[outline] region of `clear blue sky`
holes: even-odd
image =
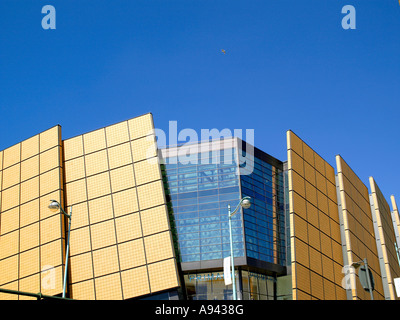
[[[0,0],[0,151],[57,124],[61,125],[64,139],[149,112],[153,113],[156,127],[167,130],[169,120],[178,120],[178,130],[185,128],[202,129],[255,129],[255,146],[282,160],[286,160],[286,130],[291,129],[335,167],[335,155],[340,153],[368,187],[368,177],[373,175],[387,199],[393,193],[400,203],[400,146],[399,142],[400,94],[400,8],[398,0],[261,0],[236,1],[232,0],[79,0]],[[42,30],[42,7],[49,4],[56,8],[56,30]],[[343,6],[349,4],[356,8],[356,30],[344,30],[341,25]]]

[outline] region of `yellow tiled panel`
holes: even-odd
[[[296,276],[297,288],[307,293],[310,293],[311,289],[310,282],[311,281],[310,277],[310,273],[309,269],[305,268],[301,265],[297,264],[296,267]]]
[[[316,186],[318,190],[322,192],[322,193],[326,195],[327,193],[327,182],[325,178],[322,174],[317,171],[316,172]]]
[[[19,209],[17,206],[16,208],[3,212],[1,212],[0,217],[0,237],[5,234],[11,231],[13,231],[19,228],[20,219],[19,216]],[[1,237],[0,240],[1,242]]]
[[[306,180],[305,184],[306,194],[306,200],[308,201],[315,206],[318,207],[317,199],[317,195],[316,188],[308,182]]]
[[[311,276],[310,279],[312,284],[311,289],[311,294],[316,298],[322,300],[324,299],[323,281],[321,275],[311,272]]]
[[[15,185],[19,183],[20,181],[20,163],[16,164],[3,170],[3,181],[2,188],[3,190]]]
[[[18,254],[13,256],[5,259],[0,260],[0,285],[3,284],[8,283],[10,282],[18,279],[19,262],[19,258]]]
[[[152,116],[151,114],[147,114],[142,116],[131,119],[128,121],[128,125],[129,129],[130,139],[135,139],[151,134],[153,134],[153,128],[154,128]]]
[[[19,290],[23,292],[37,293],[41,291],[40,288],[40,274],[36,274],[20,280],[19,283]],[[36,300],[36,298],[22,295],[19,295],[19,299],[22,300]]]
[[[136,140],[131,141],[132,153],[133,158],[134,162],[135,162],[148,159],[157,156],[157,146],[155,138],[152,134],[151,136],[144,137]]]
[[[150,159],[135,163],[134,167],[137,186],[142,184],[160,179],[161,179],[161,175],[159,167],[158,161],[153,161],[157,159],[157,157]]]
[[[308,224],[309,243],[309,245],[320,251],[321,250],[320,241],[320,232],[317,228],[310,224]]]
[[[328,215],[329,214],[328,205],[328,200],[327,196],[322,193],[318,190],[317,191],[317,196],[318,206],[319,210],[323,212]]]
[[[309,266],[309,246],[305,243],[298,239],[296,239],[295,242],[296,262],[297,262],[307,267]]]
[[[40,154],[40,172],[43,173],[50,170],[60,166],[60,154],[61,150],[59,146],[56,146]]]
[[[56,126],[54,127],[49,129],[39,134],[40,146],[40,152],[42,152],[55,146],[61,144],[61,128],[60,126]]]
[[[23,204],[32,200],[39,198],[39,176],[32,178],[22,183],[21,184],[21,190],[20,203]]]
[[[335,171],[333,167],[327,163],[325,163],[326,177],[328,181],[329,181],[333,184],[335,184]]]
[[[63,259],[64,261],[63,255],[64,251],[62,250],[63,244],[62,240],[60,239],[59,239],[46,244],[41,246],[40,249],[40,261],[41,267],[40,265],[41,270],[48,269],[46,266],[51,266],[55,268],[55,267],[60,266],[63,264]]]
[[[137,188],[139,200],[139,206],[141,210],[160,205],[165,203],[163,185],[161,180],[140,186],[137,187]]]
[[[0,151],[0,170],[4,169],[3,168],[3,151]]]
[[[323,176],[325,176],[325,163],[326,163],[324,159],[316,153],[314,153],[315,169]]]
[[[0,293],[0,300],[18,300],[18,295],[11,294],[5,293]],[[18,281],[14,281],[14,282],[6,284],[7,285],[2,285],[1,288],[11,290],[18,291]],[[0,156],[1,158],[1,153]]]
[[[13,165],[19,162],[20,160],[20,144],[16,144],[8,148],[3,151],[3,170],[8,167]]]
[[[119,263],[118,259],[117,246],[109,246],[111,247],[104,248],[97,250],[93,251],[93,260],[94,276],[97,277],[112,273],[119,271]]]
[[[110,187],[110,183],[109,174],[110,173],[107,172],[99,174],[87,178],[87,186],[88,198],[89,200],[98,197],[109,194],[111,192]]]
[[[174,256],[174,252],[173,251],[171,235],[169,231],[164,232],[149,236],[144,238],[145,247],[147,263],[151,263],[162,260],[167,259]]]
[[[150,290],[148,278],[147,268],[145,266],[125,271],[121,273],[124,298],[125,299],[136,297],[150,293]]]
[[[22,161],[35,155],[39,153],[39,135],[35,135],[35,136],[21,142],[21,161]]]
[[[149,275],[151,292],[155,292],[172,288],[179,286],[177,274],[177,271],[175,259],[166,260],[148,265],[148,271]]]
[[[314,167],[314,152],[307,144],[303,142],[303,159],[309,163],[310,165]]]
[[[106,148],[105,132],[104,129],[100,129],[84,134],[83,136],[84,146],[84,150],[85,154],[86,154]]]
[[[323,281],[324,291],[324,300],[336,300],[335,285],[335,284],[328,280],[327,281],[324,277]]]
[[[311,165],[306,162],[304,162],[304,176],[306,180],[314,186],[316,186],[316,180],[315,176],[316,174],[316,170]]]
[[[72,290],[71,288],[72,294],[72,298],[76,300],[95,300],[94,281],[92,280],[88,280],[86,281],[77,283],[72,285]]]
[[[106,150],[102,150],[85,156],[85,161],[86,175],[89,176],[102,172],[109,170],[108,169],[108,165],[107,152]]]
[[[307,222],[295,214],[293,217],[294,219],[294,229],[296,237],[307,243],[308,241],[308,233]]]
[[[337,202],[337,199],[336,186],[328,181],[327,182],[326,186],[327,188],[327,195],[332,201]]]
[[[39,222],[37,222],[20,229],[20,252],[30,249],[39,245]]]
[[[112,204],[111,195],[108,195],[103,197],[92,200],[88,202],[89,206],[89,215],[90,223],[92,224],[112,218],[113,218],[113,209]]]
[[[61,294],[63,289],[63,275],[64,277],[62,265],[57,267],[45,269],[42,269],[41,276],[41,291],[43,294],[50,295],[54,295]],[[70,289],[67,286],[66,290]]]
[[[145,254],[143,242],[143,239],[138,239],[119,244],[118,247],[120,266],[121,270],[132,269],[130,268],[141,266],[146,264]]]
[[[310,269],[315,272],[319,274],[322,274],[322,260],[321,253],[313,248],[311,247],[309,248],[310,260]]]
[[[169,230],[169,225],[167,207],[164,205],[150,209],[141,211],[141,219],[142,223],[143,235],[145,236],[163,231]]]
[[[65,162],[64,165],[66,183],[83,178],[85,175],[84,157],[79,157]]]
[[[121,300],[122,298],[121,280],[120,273],[113,274],[98,278],[95,279],[96,297],[97,300]]]
[[[39,246],[28,251],[22,252],[20,255],[20,272],[19,274],[20,278],[34,274],[39,272],[40,271],[39,266]]]
[[[107,149],[108,153],[109,161],[109,165],[110,169],[112,169],[126,165],[132,163],[132,158],[131,154],[130,143],[123,143],[123,144],[113,147]]]
[[[117,238],[119,243],[138,238],[142,236],[141,226],[139,213],[134,213],[132,214],[126,215],[115,219]]]
[[[320,231],[321,231],[330,236],[331,235],[330,226],[330,221],[329,217],[325,214],[323,212],[319,211],[319,221],[320,223],[319,227]]]
[[[3,212],[9,209],[19,205],[19,201],[20,187],[21,186],[17,185],[5,190],[2,191],[2,196],[1,209]]]
[[[329,236],[329,234],[322,233],[320,234],[321,238],[321,252],[325,255],[333,259],[332,244],[332,240]]]
[[[288,130],[287,135],[287,143],[288,149],[290,149],[296,152],[299,156],[303,157],[303,144],[300,138],[292,132]]]
[[[83,179],[72,182],[65,184],[66,198],[68,205],[73,205],[73,204],[82,202],[87,200],[86,189],[86,179]]]
[[[336,203],[329,199],[328,200],[328,207],[329,215],[334,221],[339,222],[339,220],[338,207]]]
[[[76,157],[82,156],[83,154],[83,136],[81,135],[67,140],[64,140],[63,142],[64,160],[67,161]]]
[[[109,126],[105,128],[106,132],[107,146],[108,148],[115,145],[128,141],[129,141],[128,125],[127,121],[125,121]]]
[[[21,181],[24,181],[33,177],[39,175],[39,155],[36,155],[22,162],[21,163]]]
[[[333,282],[334,282],[334,265],[333,261],[329,258],[323,255],[322,256],[322,265],[323,271],[322,275],[326,278]]]
[[[42,244],[61,238],[63,235],[63,229],[61,223],[61,219],[65,218],[63,216],[59,215],[55,215],[53,216],[40,221],[40,243]]]
[[[307,212],[307,222],[319,228],[320,224],[319,219],[319,213],[317,208],[309,202],[306,202]]]
[[[289,167],[287,168],[292,169],[298,173],[299,175],[304,176],[304,162],[303,160],[297,153],[293,152],[289,152],[288,155]]]
[[[9,233],[1,236],[0,239],[0,260],[15,254],[18,253],[19,247],[19,230],[15,230],[15,231]],[[2,269],[0,267],[0,274],[2,273]],[[1,277],[0,278],[0,282],[2,282]]]
[[[78,229],[71,230],[70,243],[70,255],[73,256],[82,253],[87,252],[91,250],[90,241],[90,233],[88,225],[87,227],[83,227]]]
[[[305,198],[305,183],[303,178],[295,172],[292,170],[290,170],[289,173],[288,178],[289,176],[289,191],[291,190],[295,191],[301,196],[304,198]]]
[[[137,199],[136,188],[133,188],[112,194],[113,199],[114,209],[114,213],[115,217],[138,211],[138,204]]]
[[[289,202],[292,204],[292,208],[290,208],[290,212],[294,212],[301,217],[306,220],[307,220],[306,202],[304,198],[303,198],[293,191],[290,191],[289,194],[290,194],[289,198],[293,200]]]
[[[118,192],[118,191],[134,187],[135,185],[133,165],[128,165],[127,166],[121,167],[110,171],[111,184],[112,192]]]
[[[82,254],[75,256],[71,256],[70,261],[70,267],[71,283],[75,284],[74,283],[93,278],[93,271],[92,254],[93,253],[89,252],[88,253]],[[73,290],[73,294],[75,294],[75,291]]]
[[[73,218],[71,221],[71,230],[82,227],[82,226],[86,226],[89,224],[88,203],[84,202],[79,204],[72,206],[72,210]],[[70,213],[71,209],[71,207],[67,207],[67,212]]]
[[[40,196],[42,196],[61,188],[61,172],[60,168],[56,168],[49,171],[40,175]]]
[[[93,250],[95,250],[99,248],[115,244],[116,243],[115,232],[114,220],[109,220],[107,221],[98,223],[91,226],[92,251]]]

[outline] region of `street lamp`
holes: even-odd
[[[242,198],[237,206],[233,212],[231,212],[231,207],[229,203],[228,206],[228,219],[229,223],[230,243],[231,262],[232,272],[231,270],[232,276],[232,278],[233,300],[237,300],[236,285],[235,280],[234,259],[233,245],[232,234],[232,230],[231,219],[233,215],[235,215],[240,207],[247,209],[251,206],[251,198],[247,196]]]
[[[69,244],[70,234],[71,222],[72,210],[72,205],[71,207],[69,216],[66,212],[65,212],[57,200],[50,200],[51,202],[49,206],[48,207],[51,211],[55,212],[56,211],[61,210],[62,214],[64,214],[69,220],[68,234],[67,243],[66,255],[65,262],[65,270],[64,277],[63,290],[62,297],[65,298],[66,289],[67,277],[68,262],[69,250]]]
[[[365,274],[368,290],[370,293],[371,300],[374,300],[373,295],[373,288],[374,290],[372,283],[371,283],[373,280],[372,272],[371,274],[368,267],[368,263],[366,258],[365,258],[361,261],[355,262],[350,265],[356,269],[358,269],[363,263],[365,267],[365,270],[363,270],[363,274]],[[359,277],[360,281],[364,288],[365,291],[365,285],[363,282],[365,281],[361,273],[362,270],[360,269],[359,273]]]

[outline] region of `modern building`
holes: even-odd
[[[59,125],[12,146],[0,152],[0,299],[33,299],[27,293],[38,293],[49,296],[60,296],[63,291],[67,246],[69,250],[66,294],[69,298],[86,300],[135,299],[229,300],[233,298],[233,285],[225,285],[224,258],[231,256],[231,238],[234,256],[236,297],[245,300],[301,300],[305,299],[342,300],[371,299],[371,295],[361,284],[356,267],[362,264],[370,270],[373,280],[372,299],[397,299],[394,283],[399,276],[400,220],[395,198],[391,197],[392,211],[372,176],[369,190],[340,156],[336,156],[336,170],[293,132],[287,131],[287,160],[281,161],[238,138],[216,139],[158,149],[151,113],[64,140]],[[233,211],[243,197],[251,197],[251,207],[239,210],[232,218],[232,239],[228,225],[228,207]],[[55,199],[70,214],[71,228],[68,233],[68,218],[59,211],[53,212],[47,206]]]

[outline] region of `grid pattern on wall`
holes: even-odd
[[[62,290],[64,259],[65,233],[64,224],[65,217],[59,212],[52,212],[47,208],[51,200],[56,200],[63,204],[63,192],[61,146],[61,129],[58,125],[6,149],[0,152],[0,286],[6,289],[53,295],[60,294]],[[29,297],[5,294],[0,294],[0,299],[33,299]]]
[[[400,277],[400,268],[398,262],[396,248],[396,236],[389,205],[386,200],[373,177],[369,178],[371,193],[370,197],[372,214],[375,227],[375,233],[377,240],[379,258],[381,259],[381,272],[383,280],[385,284],[384,286],[385,298],[392,300],[396,299],[396,295],[394,285],[394,278]]]
[[[230,255],[230,247],[228,223],[228,204],[234,209],[240,199],[238,168],[235,155],[235,148],[196,153],[192,153],[190,162],[181,161],[176,157],[165,157],[164,176],[165,188],[171,200],[174,223],[176,229],[181,262],[190,262],[217,259],[221,259]],[[233,248],[235,257],[244,256],[243,226],[241,214],[236,214],[232,219]]]
[[[285,241],[284,236],[285,232],[284,201],[284,186],[282,170],[266,162],[255,156],[252,164],[250,159],[246,159],[246,164],[252,168],[252,172],[240,177],[242,196],[248,196],[252,198],[252,206],[248,209],[244,209],[244,221],[246,248],[247,256],[253,258],[264,261],[277,264],[285,265]]]
[[[392,195],[390,196],[392,207],[392,218],[394,229],[396,236],[397,255],[399,264],[400,265],[400,219],[399,213],[396,201],[394,195]]]
[[[295,134],[291,131],[287,131],[288,159],[288,181],[291,251],[292,280],[293,300],[317,299],[334,300],[346,300],[345,290],[341,287],[343,262],[341,242],[334,169]]]
[[[68,207],[72,206],[71,247],[71,283],[72,299],[127,299],[178,287],[179,282],[159,164],[152,115],[147,114],[142,116],[78,136],[64,141],[66,189],[66,200]]]
[[[384,295],[375,235],[369,199],[368,189],[339,154],[336,157],[338,185],[338,194],[340,197],[340,207],[343,225],[342,228],[344,235],[344,260],[347,265],[360,261],[367,258],[369,268],[371,271],[375,280],[374,299],[384,299]],[[353,277],[351,287],[348,291],[350,298],[354,300],[361,299],[370,299],[369,292],[364,291],[359,280]]]

